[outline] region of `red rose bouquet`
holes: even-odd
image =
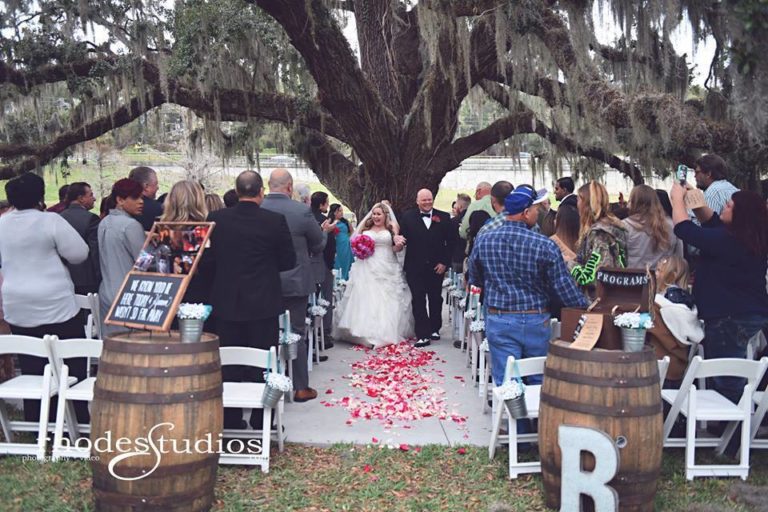
[[[361,260],[369,257],[374,253],[375,247],[375,243],[373,239],[366,235],[362,234],[353,236],[350,241],[352,253],[356,258]]]

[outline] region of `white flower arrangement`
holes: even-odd
[[[484,330],[485,328],[485,324],[484,320],[476,320],[471,322],[470,327],[470,331],[473,332],[480,332]]]
[[[480,350],[484,352],[489,352],[489,343],[487,338],[484,338],[481,343],[480,346]]]
[[[649,313],[628,312],[617,315],[614,319],[614,325],[621,328],[640,329],[649,329],[655,327]]]
[[[475,316],[475,312],[473,310],[469,310],[464,313],[464,318],[469,319],[474,317]]]
[[[327,313],[327,309],[320,305],[315,305],[317,306],[312,306],[310,309],[310,314],[313,316],[323,316]]]
[[[317,305],[322,307],[326,307],[330,306],[330,302],[322,298],[319,298],[317,301]]]
[[[515,379],[506,382],[501,385],[497,389],[502,400],[508,400],[517,398],[525,394],[525,385],[521,382]]]
[[[199,303],[180,303],[176,316],[180,319],[189,319],[206,320],[209,316],[212,310],[212,306]]]
[[[465,308],[467,303],[466,298],[464,298],[459,301],[459,308],[463,309]]]
[[[287,345],[294,344],[301,340],[301,336],[299,334],[295,333],[289,333],[289,334],[281,339],[280,343],[284,345]]]
[[[447,287],[448,291],[452,292],[458,288],[453,284]]]
[[[448,288],[451,284],[452,280],[449,278],[445,278],[442,283],[442,287],[444,288]]]
[[[463,290],[454,290],[451,292],[451,296],[456,298],[460,299],[464,298],[464,294]]]
[[[267,385],[271,387],[279,390],[285,392],[290,392],[292,388],[292,381],[288,376],[273,372],[270,372],[265,374],[266,381]]]

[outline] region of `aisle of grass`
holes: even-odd
[[[308,510],[433,511],[484,511],[495,506],[497,510],[526,511],[544,510],[540,476],[524,476],[510,482],[506,477],[507,466],[505,456],[489,463],[486,449],[477,447],[455,448],[433,445],[420,449],[410,446],[408,451],[368,446],[340,445],[324,448],[289,445],[283,454],[274,454],[270,474],[262,474],[259,469],[236,467],[220,467],[214,510],[232,512]],[[3,511],[91,511],[90,472],[87,462],[71,461],[52,463],[23,462],[19,457],[0,458],[0,494],[4,497]],[[755,452],[751,476],[746,486],[736,479],[700,479],[687,483],[684,477],[682,450],[666,451],[655,508],[660,511],[728,511],[741,512],[764,510],[765,505],[749,502],[766,495],[768,481],[768,461],[762,453]]]

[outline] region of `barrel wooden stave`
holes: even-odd
[[[113,451],[118,438],[147,438],[152,427],[167,422],[173,423],[173,430],[168,426],[158,427],[152,436],[156,443],[161,434],[167,441],[158,466],[148,477],[133,481],[121,480],[109,473],[108,464],[119,452],[104,453],[95,446],[93,454],[100,459],[92,462],[94,496],[97,510],[111,512],[142,510],[187,511],[206,511],[212,507],[218,462],[218,445],[223,425],[222,383],[217,337],[206,334],[200,343],[180,344],[177,334],[125,333],[106,338],[101,358],[92,410],[92,443],[111,432]],[[150,447],[148,455],[130,457],[116,464],[114,471],[123,477],[130,478],[150,471],[156,463],[156,452]],[[205,438],[208,433],[211,440],[210,453],[198,453],[194,442]],[[199,446],[207,451],[209,445]],[[176,440],[175,450],[171,441]]]
[[[605,432],[616,441],[621,435],[627,442],[620,450],[620,465],[618,474],[610,484],[619,494],[621,511],[652,511],[661,464],[662,446],[662,413],[658,369],[653,351],[649,350],[632,354],[616,351],[581,351],[569,348],[562,341],[551,344],[545,367],[539,418],[539,446],[547,507],[560,509],[560,493],[561,455],[558,443],[558,427],[562,424],[595,428]],[[581,463],[586,471],[594,468],[594,460],[590,454],[583,454]]]

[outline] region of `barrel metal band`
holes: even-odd
[[[600,387],[625,388],[640,388],[659,383],[659,378],[656,374],[644,377],[625,377],[613,376],[609,377],[603,376],[591,376],[545,367],[544,372],[545,377],[550,377],[558,380],[576,384],[594,385]]]
[[[219,384],[217,387],[197,391],[193,391],[182,393],[164,394],[158,393],[142,393],[120,392],[105,390],[97,387],[94,391],[94,398],[115,402],[133,404],[169,404],[186,403],[206,400],[214,398],[221,398],[223,391],[223,385]]]
[[[99,489],[94,489],[96,500],[112,505],[131,507],[136,507],[131,510],[157,510],[159,506],[164,508],[172,506],[176,509],[184,509],[182,507],[191,505],[194,501],[210,495],[213,499],[214,485],[205,485],[196,489],[181,493],[159,496],[126,495],[124,493],[112,492]]]
[[[197,354],[207,352],[217,352],[219,345],[218,339],[214,339],[210,341],[194,343],[166,342],[159,341],[156,343],[145,343],[117,341],[110,338],[104,339],[104,349],[110,351],[115,352],[137,354]]]
[[[638,417],[651,416],[662,413],[662,408],[660,403],[652,405],[638,406],[609,406],[594,404],[581,403],[563,399],[542,391],[540,397],[541,402],[548,404],[556,408],[583,414],[614,417]]]
[[[159,466],[149,475],[142,479],[149,481],[156,477],[180,475],[188,475],[192,472],[197,470],[215,467],[218,465],[219,454],[213,454],[210,456],[196,461],[185,463],[175,464],[171,466]],[[140,476],[146,473],[150,468],[130,467],[121,467],[115,470],[121,477],[128,478],[132,478]],[[98,461],[93,461],[92,466],[94,473],[113,478],[115,477],[108,471],[108,465]]]
[[[633,482],[637,484],[646,483],[655,483],[658,479],[660,475],[660,470],[656,469],[649,471],[620,471],[608,484],[612,486],[622,486],[629,485]],[[547,472],[560,483],[561,468],[559,464],[542,459],[541,464],[542,470]]]
[[[549,344],[549,353],[561,357],[572,360],[602,363],[634,364],[642,362],[655,362],[655,355],[649,348],[641,352],[606,351],[591,351],[574,349],[552,342]]]
[[[212,373],[219,373],[221,366],[218,360],[206,363],[186,366],[168,367],[155,367],[145,368],[102,361],[99,364],[99,371],[113,375],[128,376],[155,377],[164,377],[197,376]]]

